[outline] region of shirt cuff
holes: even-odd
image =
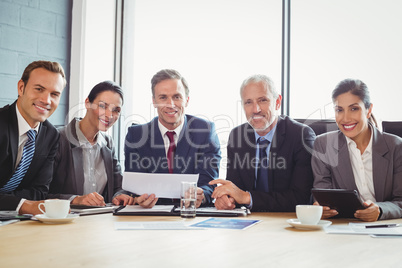
[[[72,196],[68,199],[71,203],[78,195],[74,195]]]
[[[27,199],[22,198],[19,203],[16,209],[16,211],[19,215],[19,211],[21,207],[26,200]]]
[[[245,206],[247,207],[246,208],[250,209],[251,210],[253,205],[253,201],[252,196],[250,192],[247,191],[247,193],[249,193],[250,197],[250,204]]]

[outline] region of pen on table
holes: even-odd
[[[382,224],[378,225],[367,225],[364,227],[369,228],[386,228],[397,227],[401,225],[399,224]]]

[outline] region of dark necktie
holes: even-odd
[[[32,129],[27,132],[28,140],[24,146],[21,160],[16,169],[13,175],[9,181],[0,189],[0,193],[8,193],[14,191],[18,186],[24,177],[28,168],[29,168],[31,162],[35,151],[35,142],[36,134],[35,130]]]
[[[261,136],[258,140],[259,148],[259,160],[257,174],[256,186],[256,190],[262,191],[264,192],[268,192],[268,161],[267,150],[266,150],[270,142],[266,139],[262,140]]]
[[[174,154],[176,147],[174,140],[174,136],[175,132],[173,131],[170,131],[166,132],[167,137],[168,137],[170,142],[167,154],[168,165],[169,173],[173,173]]]

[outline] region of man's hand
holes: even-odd
[[[25,200],[20,209],[18,213],[21,214],[31,214],[33,215],[42,214],[38,207],[40,203],[44,203],[44,201],[43,200],[39,201],[35,201]]]
[[[204,198],[204,193],[202,188],[197,187],[196,206],[197,208],[201,206],[199,205],[201,205]]]
[[[135,203],[135,199],[132,197],[128,195],[124,194],[121,194],[113,198],[112,203],[115,205],[122,205],[124,206],[129,205],[133,205]]]
[[[322,217],[320,218],[324,219],[333,217],[339,214],[335,209],[331,209],[330,207],[324,206],[323,205],[323,210]],[[320,205],[317,201],[312,205]]]
[[[365,209],[361,210],[357,210],[354,215],[357,219],[359,219],[363,221],[371,222],[373,221],[377,221],[380,214],[380,210],[379,206],[370,200],[366,201],[365,200],[364,204],[366,207]]]
[[[222,184],[215,188],[212,194],[212,198],[216,198],[215,206],[224,207],[227,209],[232,208],[234,203],[249,205],[251,202],[249,193],[240,189],[234,184],[231,181],[219,179],[217,179],[209,182],[210,185],[217,184]],[[224,195],[226,198],[221,199]],[[217,203],[218,200],[218,205]]]
[[[155,205],[158,200],[158,198],[156,198],[155,194],[152,194],[148,196],[148,194],[144,194],[136,198],[137,203],[142,207],[147,208],[151,208]]]
[[[94,192],[89,194],[81,196],[78,196],[72,200],[71,204],[78,205],[97,206],[103,206],[107,205],[105,204],[103,196],[102,196],[96,192]]]
[[[236,207],[236,203],[234,199],[235,198],[230,197],[226,195],[221,196],[223,197],[217,198],[215,200],[215,205],[216,209],[221,210],[230,210],[235,208]]]

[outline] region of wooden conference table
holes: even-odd
[[[35,221],[24,221],[0,227],[0,267],[193,267],[346,267],[402,267],[402,238],[372,238],[367,235],[353,235],[327,234],[322,230],[300,230],[292,228],[285,220],[295,218],[295,213],[254,213],[246,219],[258,219],[263,221],[245,230],[214,229],[198,230],[114,230],[114,223],[121,221],[182,221],[181,217],[157,216],[115,216],[108,214],[82,216],[67,224],[46,224]],[[349,222],[344,219],[332,219],[334,225],[345,225]],[[402,219],[388,221],[381,221],[381,223],[402,223]],[[187,221],[199,221],[207,218],[199,217]]]

